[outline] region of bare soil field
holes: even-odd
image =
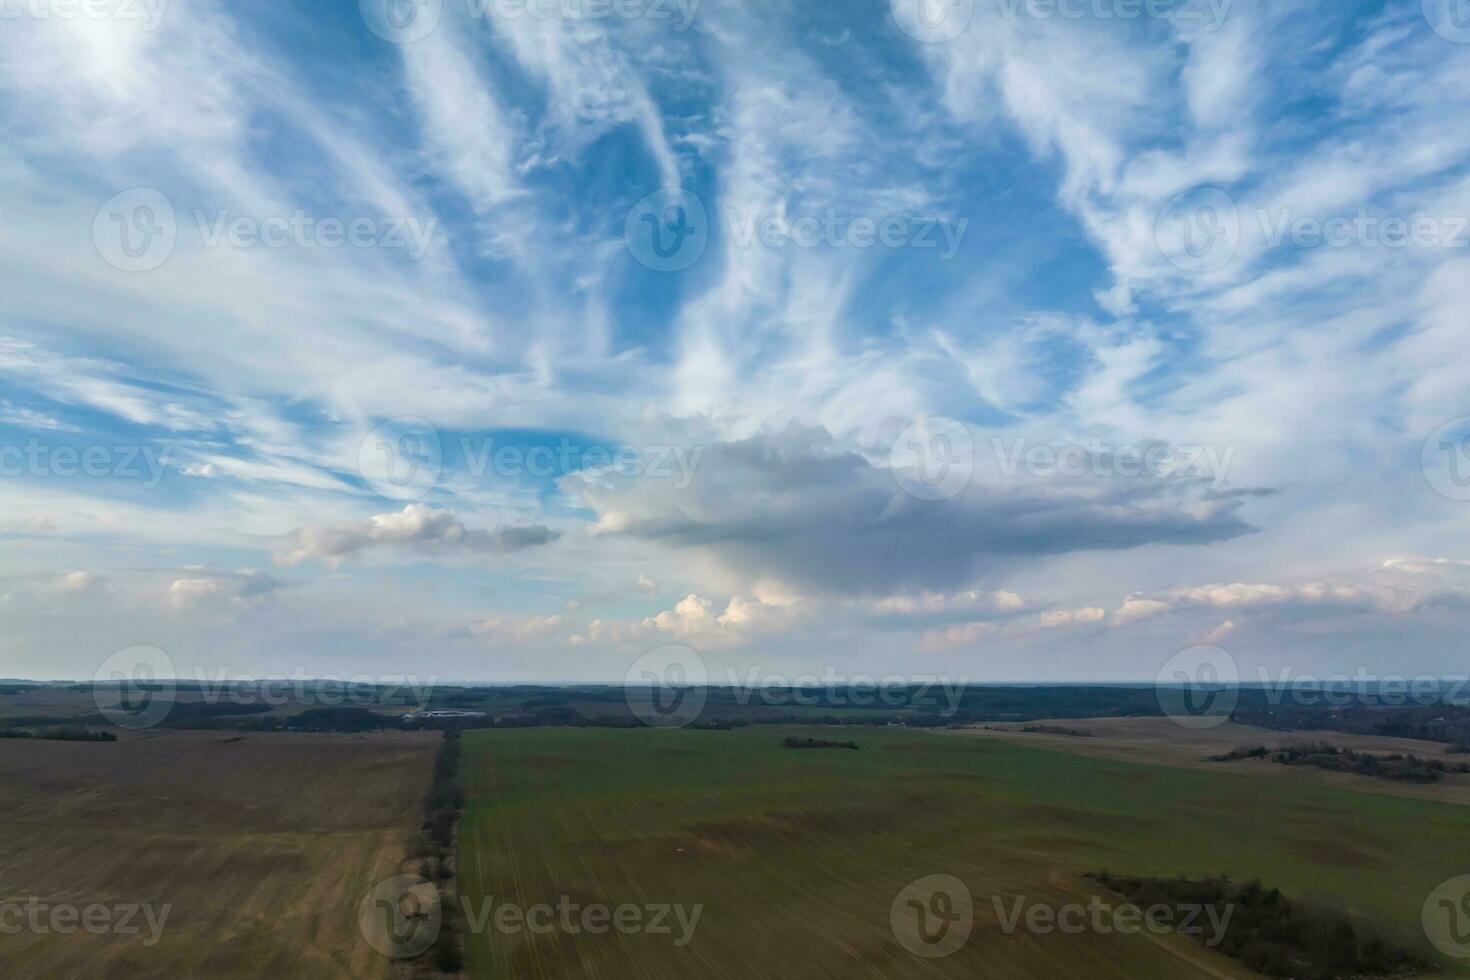
[[[6,980],[69,978],[377,978],[390,976],[390,962],[368,947],[357,931],[357,905],[375,882],[396,873],[419,824],[438,734],[394,733],[365,736],[170,732],[125,738],[117,743],[74,743],[33,740],[0,740],[0,906],[149,906],[162,929],[152,929],[140,914],[141,935],[27,928],[2,938]]]
[[[1419,740],[1321,731],[1281,731],[1227,722],[1211,729],[1191,730],[1163,717],[1140,718],[1062,719],[1022,724],[985,724],[945,733],[965,737],[992,738],[1099,758],[1210,770],[1222,774],[1235,774],[1379,794],[1470,805],[1470,776],[1450,775],[1441,783],[1421,785],[1322,770],[1278,765],[1266,760],[1245,760],[1227,763],[1211,762],[1209,757],[1229,753],[1239,747],[1265,746],[1269,748],[1309,742],[1328,743],[1339,748],[1383,754],[1397,753],[1457,763],[1467,761],[1465,756],[1450,755],[1446,744]],[[1038,726],[1087,732],[1090,737],[1052,733],[1026,732],[1022,729]]]

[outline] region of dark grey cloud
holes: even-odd
[[[1049,481],[1030,476],[973,483],[952,500],[921,500],[903,491],[891,471],[841,447],[820,429],[792,429],[708,447],[693,485],[681,491],[659,481],[617,479],[609,486],[581,488],[585,501],[600,515],[599,531],[707,553],[727,567],[752,578],[770,577],[816,591],[853,595],[887,595],[917,590],[950,590],[998,577],[1018,564],[1073,552],[1127,549],[1156,544],[1199,545],[1229,540],[1256,530],[1239,516],[1242,499],[1208,499],[1196,482],[1141,478]]]

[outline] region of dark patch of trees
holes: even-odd
[[[1243,746],[1225,755],[1211,755],[1210,763],[1237,763],[1248,758],[1268,758],[1279,765],[1311,765],[1338,773],[1352,773],[1377,779],[1392,779],[1407,783],[1437,783],[1452,773],[1470,773],[1470,764],[1454,765],[1430,758],[1421,758],[1416,755],[1384,754],[1337,748],[1324,742],[1308,742],[1301,745],[1286,745],[1278,749],[1270,749],[1263,745]]]
[[[1271,750],[1264,746],[1238,748],[1230,753],[1209,757],[1212,762],[1233,762],[1248,759],[1271,759],[1274,763],[1293,766],[1311,766],[1332,771],[1345,772],[1378,778],[1416,783],[1440,782],[1447,774],[1470,774],[1470,764],[1449,764],[1437,759],[1427,759],[1405,754],[1377,754],[1338,748],[1326,743],[1310,742]]]
[[[0,739],[29,739],[80,742],[114,742],[118,740],[115,734],[105,731],[91,731],[81,726],[69,726],[60,728],[31,730],[15,729],[0,729]]]
[[[1367,977],[1403,977],[1431,971],[1433,965],[1370,931],[1344,913],[1307,906],[1287,899],[1277,888],[1265,888],[1258,879],[1239,885],[1226,876],[1199,880],[1114,876],[1105,871],[1087,877],[1144,911],[1158,905],[1174,908],[1185,906],[1215,906],[1220,920],[1230,911],[1224,934],[1215,948],[1260,974],[1299,980],[1344,980]],[[1214,936],[1195,934],[1196,940],[1209,941]]]
[[[781,743],[784,748],[791,749],[845,749],[856,750],[860,747],[853,741],[839,742],[806,737],[788,736]]]
[[[1327,744],[1310,743],[1304,745],[1284,747],[1274,755],[1273,761],[1280,764],[1313,766],[1333,771],[1345,772],[1385,779],[1418,783],[1431,783],[1441,781],[1449,773],[1470,774],[1470,765],[1461,764],[1452,766],[1442,761],[1395,753],[1383,755],[1367,753],[1349,749],[1340,749]]]
[[[1265,746],[1252,747],[1244,746],[1236,749],[1229,753],[1209,757],[1209,761],[1216,762],[1231,762],[1249,759],[1265,759],[1271,754],[1271,750]]]

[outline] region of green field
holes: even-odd
[[[467,733],[464,770],[469,800],[462,827],[460,888],[467,902],[557,903],[563,895],[580,904],[675,903],[704,906],[692,940],[680,949],[669,935],[475,932],[466,941],[472,976],[629,978],[1076,977],[1247,977],[1238,964],[1178,936],[1002,933],[992,902],[1086,902],[1097,890],[1078,875],[1103,868],[1126,874],[1258,877],[1293,897],[1331,902],[1430,957],[1419,924],[1421,905],[1437,883],[1470,870],[1470,808],[1204,771],[1125,763],[939,733],[879,728],[833,729],[834,737],[857,740],[862,750],[785,750],[778,743],[787,733],[821,734],[822,729],[753,727],[731,731],[540,729]],[[905,884],[931,874],[951,874],[967,884],[975,899],[975,930],[966,947],[945,959],[919,959],[892,938],[889,907]],[[1446,976],[1470,976],[1470,968],[1446,964]]]

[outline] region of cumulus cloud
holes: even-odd
[[[563,615],[551,615],[543,617],[509,617],[497,616],[488,618],[471,627],[471,633],[476,636],[493,642],[506,641],[524,641],[529,639],[547,636],[564,626],[566,621]]]
[[[541,524],[512,525],[491,530],[469,528],[451,511],[414,503],[406,506],[403,511],[375,515],[364,524],[342,527],[310,527],[297,530],[292,536],[292,546],[276,554],[276,563],[289,566],[315,559],[335,568],[344,561],[375,551],[405,551],[437,556],[476,554],[502,555],[549,543],[559,538],[561,533]]]
[[[187,577],[175,578],[168,587],[167,596],[171,608],[180,611],[221,604],[240,608],[252,606],[274,595],[284,587],[283,583],[264,573],[253,571],[245,571],[237,573],[200,572]]]
[[[1038,624],[1043,628],[1058,628],[1076,625],[1098,623],[1103,621],[1107,614],[1105,610],[1095,607],[1088,607],[1074,610],[1055,610],[1042,614]]]

